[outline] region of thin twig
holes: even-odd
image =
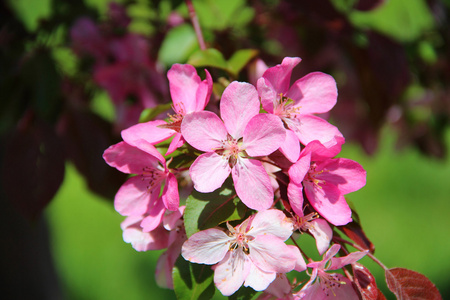
[[[206,46],[204,40],[201,28],[193,5],[191,0],[186,0],[186,4],[188,8],[191,21],[193,25],[199,44],[201,50],[206,50]]]

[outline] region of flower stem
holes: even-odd
[[[201,50],[206,50],[206,46],[204,40],[201,28],[193,5],[191,0],[186,0],[186,5],[187,5],[191,21],[193,25],[199,44]]]
[[[334,236],[333,239],[336,242],[341,243],[345,243],[351,246],[360,251],[365,251],[368,249],[365,249],[356,244],[353,243],[342,238]],[[385,271],[389,269],[379,260],[375,257],[372,253],[368,252],[367,255],[368,256],[375,262],[382,267]]]

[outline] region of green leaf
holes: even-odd
[[[248,64],[250,60],[257,56],[259,51],[254,49],[243,49],[235,52],[232,56],[228,61],[228,70],[236,77],[243,68]]]
[[[152,108],[148,108],[143,110],[140,116],[139,121],[140,123],[147,122],[152,120],[157,116],[162,113],[170,109],[172,104],[171,103],[167,103],[165,104],[161,104],[156,106]]]
[[[178,300],[210,299],[214,296],[215,288],[213,278],[214,273],[210,265],[198,264],[194,264],[187,261],[181,256],[177,259],[172,274],[173,276],[174,290]]]
[[[198,43],[196,37],[195,32],[191,25],[185,24],[173,28],[168,32],[160,48],[158,55],[158,60],[162,63],[167,67],[168,67],[176,63],[185,63],[189,57],[198,47]]]
[[[211,193],[202,193],[195,191],[188,197],[185,210],[185,224],[186,232],[188,237],[196,232],[216,226],[224,222],[242,219],[245,215],[247,209],[245,205],[236,197],[234,189],[232,187],[232,180],[228,179],[221,188]]]
[[[253,298],[258,292],[249,287],[246,287],[242,286],[239,290],[232,295],[228,297],[228,299],[233,300],[249,300]]]
[[[203,50],[199,50],[192,54],[189,58],[188,63],[196,67],[203,67],[207,66],[214,67],[222,69],[227,70],[228,66],[226,61],[221,52],[213,48]]]
[[[372,29],[391,37],[401,42],[411,42],[421,37],[426,32],[434,27],[433,16],[424,0],[394,0],[388,1],[377,9],[371,11],[363,12],[354,10],[349,16],[352,23],[357,27],[364,29]]]

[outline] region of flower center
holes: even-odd
[[[296,221],[294,226],[302,231],[306,231],[313,227],[313,225],[309,223],[312,221],[320,217],[316,211],[305,216],[299,217],[300,216],[296,216]]]
[[[317,178],[318,176],[319,178],[321,174],[325,172],[327,172],[327,170],[323,170],[317,171],[317,165],[314,161],[312,164],[311,162],[310,168],[308,172],[305,177],[305,180],[311,183],[316,187],[321,189],[322,187],[318,184],[325,184],[325,180]]]
[[[242,250],[247,256],[250,252],[250,249],[248,243],[254,239],[252,236],[247,236],[245,230],[246,226],[242,226],[244,223],[237,229],[232,227],[232,226],[227,223],[227,228],[228,226],[229,231],[228,235],[231,237],[234,237],[234,239],[230,240],[229,251],[233,251],[238,249],[242,249]],[[247,221],[245,224],[246,225]]]
[[[318,273],[319,280],[322,291],[326,294],[327,298],[330,295],[330,291],[335,297],[337,295],[336,294],[333,289],[339,288],[347,282],[340,280],[339,275],[340,274],[332,273],[334,274],[327,273],[323,270],[319,270]]]
[[[242,153],[243,149],[241,149],[242,143],[241,141],[235,139],[230,135],[228,133],[227,140],[223,141],[222,142],[221,148],[217,149],[217,153],[223,157],[225,159],[227,159],[231,168],[234,167],[237,162],[238,158],[238,156]]]
[[[159,168],[149,167],[145,166],[143,169],[141,176],[142,181],[148,181],[147,191],[152,189],[156,186],[162,181],[164,180],[165,176],[165,171],[160,169],[162,169],[161,165],[157,167]]]
[[[274,114],[279,116],[280,118],[285,119],[297,119],[299,116],[300,107],[298,106],[294,106],[294,100],[285,96],[281,93],[280,93],[278,98],[277,99],[274,104]]]

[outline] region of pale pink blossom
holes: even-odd
[[[303,150],[298,161],[290,167],[289,172],[290,182],[288,186],[288,197],[293,210],[299,215],[303,215],[303,189],[312,207],[323,217],[331,223],[337,226],[344,225],[352,221],[351,210],[346,201],[344,195],[357,190],[364,186],[366,182],[366,172],[361,165],[354,161],[343,158],[332,158],[340,151],[340,146],[334,146],[328,149],[318,141],[313,141],[306,146]]]
[[[196,149],[207,152],[198,157],[190,167],[190,174],[196,190],[205,193],[211,192],[219,188],[231,172],[237,195],[250,209],[261,210],[267,209],[272,205],[274,194],[269,177],[261,162],[252,157],[266,156],[278,149],[285,139],[285,131],[279,118],[272,115],[259,113],[260,104],[256,90],[253,85],[234,81],[224,90],[220,104],[220,111],[222,120],[214,113],[208,111],[196,112],[186,115],[181,125],[181,131],[186,141]]]
[[[190,65],[174,64],[168,72],[167,76],[169,80],[170,91],[173,102],[172,106],[175,114],[169,116],[169,122],[158,120],[137,124],[121,132],[124,140],[137,138],[144,139],[152,144],[156,144],[173,137],[166,154],[167,155],[171,153],[183,145],[184,140],[181,134],[180,125],[185,115],[189,113],[204,110],[209,101],[212,90],[212,79],[208,71],[205,69],[206,79],[202,81],[195,68]]]
[[[284,241],[289,238],[292,233],[292,222],[279,210],[270,209],[255,214],[236,227],[232,227],[227,222],[228,232],[215,228],[209,229],[195,233],[185,242],[182,248],[182,256],[187,260],[197,263],[214,265],[214,282],[223,295],[228,296],[232,294],[240,288],[242,284],[249,286],[258,291],[265,290],[276,277],[277,273],[285,273],[294,269],[298,271],[305,271],[306,265],[297,247],[285,245]]]
[[[282,63],[266,70],[261,78],[257,82],[258,93],[261,98],[261,102],[263,107],[268,113],[273,114],[281,118],[288,129],[288,134],[284,144],[280,149],[290,161],[295,162],[298,158],[300,147],[298,141],[305,145],[314,140],[318,140],[324,144],[332,143],[335,136],[342,136],[338,129],[323,119],[314,115],[328,112],[336,104],[337,98],[337,90],[335,81],[330,75],[319,72],[310,73],[294,82],[290,87],[290,81],[292,70],[302,60],[297,57],[287,57],[283,59]]]
[[[143,140],[139,140],[133,145],[123,142],[111,146],[104,152],[103,157],[108,164],[113,167],[124,173],[138,175],[128,179],[121,187],[116,194],[114,204],[116,210],[121,214],[125,216],[138,216],[147,215],[141,222],[144,231],[151,231],[159,225],[166,209],[173,210],[177,210],[179,206],[178,184],[175,175],[167,166],[165,160],[155,147]],[[161,193],[162,186],[164,187]]]
[[[353,252],[343,257],[334,257],[339,251],[341,246],[338,244],[334,244],[325,254],[322,261],[309,263],[307,266],[313,269],[310,280],[308,282],[300,291],[295,294],[296,299],[309,300],[324,300],[328,299],[341,300],[358,300],[359,298],[349,279],[343,275],[338,273],[327,273],[326,271],[338,270],[347,265],[357,261],[366,255],[368,251]]]

